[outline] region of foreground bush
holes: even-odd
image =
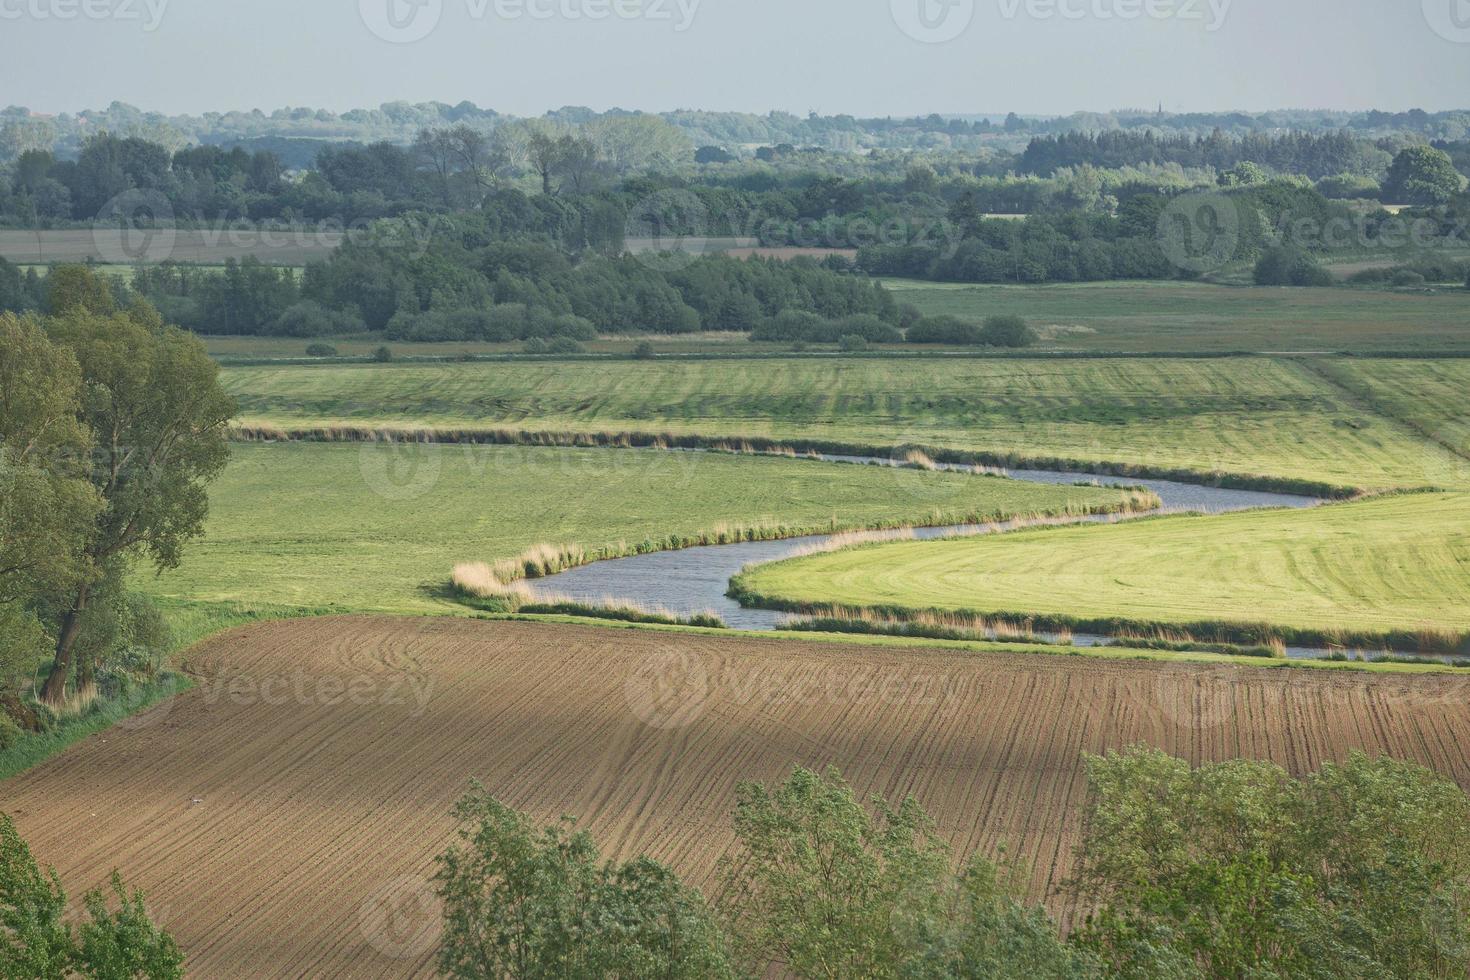
[[[64,920],[67,901],[54,870],[41,871],[8,815],[0,814],[0,975],[10,980],[55,980],[76,976],[112,980],[172,980],[183,976],[183,958],[174,940],[151,921],[140,892],[128,893],[116,872],[111,878],[110,893],[118,908],[113,912],[101,890],[90,892],[83,898],[87,918],[75,929]]]
[[[1470,970],[1470,848],[1470,799],[1454,784],[1419,766],[1358,754],[1298,781],[1274,764],[1240,760],[1192,769],[1187,763],[1155,750],[1139,749],[1087,761],[1092,790],[1076,892],[1100,908],[1078,938],[1080,945],[1100,954],[1117,976],[1151,977],[1184,968],[1172,975],[1207,977],[1331,977],[1460,978]]]
[[[1136,749],[1087,761],[1091,791],[1073,895],[1095,912],[1069,941],[1041,909],[1023,903],[1018,868],[975,857],[958,873],[928,814],[914,801],[861,803],[834,770],[822,775],[799,768],[780,786],[741,785],[734,819],[739,848],[723,862],[718,913],[666,869],[649,861],[600,864],[594,844],[566,823],[542,830],[477,789],[460,804],[461,843],[440,859],[447,929],[440,967],[453,977],[790,975],[804,977],[1198,980],[1209,978],[1457,978],[1470,972],[1470,850],[1470,799],[1456,785],[1418,766],[1359,755],[1298,780],[1273,764],[1236,761],[1198,768],[1154,750]]]
[[[586,978],[622,977],[715,978],[734,975],[721,933],[699,893],[681,883],[671,871],[645,857],[627,863],[603,862],[588,834],[575,831],[570,821],[542,829],[477,788],[458,804],[459,843],[440,857],[439,890],[445,905],[445,931],[438,966],[449,977]]]

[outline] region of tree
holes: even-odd
[[[872,812],[860,804],[835,769],[823,776],[799,767],[774,791],[755,783],[739,786],[735,825],[740,851],[724,863],[723,904],[748,969],[756,976],[768,974],[773,964],[799,977],[887,977],[940,978],[964,976],[1027,980],[1033,977],[1078,978],[1093,976],[1091,956],[1069,949],[1041,910],[1023,906],[1016,898],[1021,869],[991,863],[977,856],[958,877],[951,871],[948,847],[936,837],[934,823],[913,798],[895,807],[880,799],[872,800]]]
[[[89,918],[75,930],[65,922],[66,897],[54,870],[41,871],[9,816],[0,812],[0,976],[57,980],[76,975],[101,980],[173,980],[183,976],[183,957],[172,937],[152,922],[140,892],[128,893],[116,872],[111,876],[110,891],[119,908],[113,913],[102,891],[89,892],[82,902]]]
[[[541,829],[476,786],[457,806],[458,842],[439,857],[438,890],[444,904],[444,932],[438,967],[451,978],[569,978],[575,980],[614,977],[715,978],[734,975],[723,936],[699,893],[682,884],[671,871],[644,857],[627,863],[601,862],[595,843],[569,820]]]
[[[947,871],[948,852],[915,800],[908,799],[895,809],[875,800],[876,819],[868,814],[834,769],[824,776],[798,767],[786,782],[771,791],[761,784],[743,784],[738,788],[735,826],[741,852],[726,867],[723,890],[731,922],[744,954],[760,972],[777,960],[802,977],[840,977],[890,974],[904,958],[904,946],[892,925],[903,915],[919,920],[939,918],[939,884]]]
[[[236,406],[219,385],[218,368],[195,336],[163,324],[152,308],[140,302],[126,313],[101,316],[78,307],[49,321],[51,336],[76,356],[84,385],[80,417],[93,436],[95,447],[89,477],[105,505],[91,529],[84,555],[98,569],[144,555],[161,571],[179,565],[185,544],[201,533],[208,504],[205,486],[221,471],[228,457],[226,426]],[[72,593],[60,624],[55,659],[41,696],[54,705],[63,702],[79,628],[90,597],[91,582],[83,580]],[[79,688],[90,683],[93,665],[85,656],[76,665]]]
[[[117,304],[112,290],[107,280],[85,266],[77,265],[54,267],[45,279],[46,309],[48,313],[59,315],[79,311],[105,316],[115,312]]]
[[[1447,153],[1429,146],[1412,146],[1403,150],[1394,158],[1383,184],[1383,200],[1393,203],[1430,205],[1445,204],[1460,191],[1464,181]]]
[[[94,570],[84,553],[88,533],[103,504],[86,475],[86,457],[92,445],[90,433],[76,420],[82,385],[81,372],[74,354],[50,342],[37,320],[0,314],[0,605],[68,590],[90,576]]]
[[[1165,960],[1177,976],[1463,978],[1470,967],[1470,855],[1462,845],[1470,826],[1470,799],[1458,786],[1418,766],[1356,754],[1298,780],[1274,764],[1240,760],[1195,768],[1155,750],[1139,748],[1087,760],[1090,793],[1074,891],[1097,909],[1078,938],[1122,976],[1156,976]]]

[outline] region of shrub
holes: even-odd
[[[295,337],[315,337],[363,332],[366,328],[362,320],[353,312],[329,310],[310,300],[306,300],[288,307],[278,318],[272,332],[277,335]]]
[[[1325,286],[1333,284],[1333,280],[1329,273],[1322,269],[1308,253],[1298,248],[1282,246],[1269,249],[1259,259],[1254,269],[1253,280],[1258,285],[1295,286]]]
[[[386,346],[379,346],[374,351],[372,355],[372,361],[379,363],[386,363],[391,361],[393,357],[391,349]]]
[[[322,343],[313,343],[306,348],[306,355],[312,357],[334,357],[338,355],[338,350],[333,345]]]
[[[1038,338],[1035,332],[1023,318],[1015,315],[998,315],[985,318],[982,332],[983,342],[989,346],[1005,348],[1024,348],[1034,345]]]
[[[839,338],[838,346],[841,351],[846,352],[861,352],[868,350],[868,341],[860,335],[850,334]]]
[[[1411,269],[1401,269],[1394,272],[1390,280],[1392,285],[1401,287],[1423,285],[1427,281],[1424,275]]]
[[[953,316],[943,315],[922,319],[909,328],[906,336],[909,343],[926,344],[981,345],[987,342],[983,327],[979,324],[962,320]]]
[[[592,839],[569,821],[538,829],[526,815],[513,811],[476,786],[457,806],[458,842],[439,857],[438,892],[444,903],[444,931],[438,966],[448,978],[519,977],[613,977],[716,978],[736,975],[723,933],[699,892],[682,883],[673,872],[649,859],[604,863]]]
[[[640,341],[634,348],[632,352],[633,358],[639,360],[652,360],[656,357],[654,346],[650,341]]]
[[[152,923],[140,892],[127,892],[115,871],[110,879],[110,892],[119,909],[111,911],[102,890],[88,892],[82,901],[88,917],[74,928],[66,918],[67,899],[53,870],[41,871],[8,815],[0,814],[0,975],[7,977],[146,977],[150,980],[173,980],[183,976],[183,957],[172,937]]]

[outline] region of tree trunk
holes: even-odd
[[[74,645],[79,632],[81,616],[86,607],[90,587],[84,584],[79,588],[72,607],[63,618],[58,638],[53,666],[43,687],[41,700],[48,705],[59,705],[64,702],[67,682],[70,672]]]

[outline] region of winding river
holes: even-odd
[[[683,616],[708,611],[718,614],[731,629],[763,631],[774,630],[792,618],[791,614],[742,606],[725,595],[731,578],[748,565],[780,561],[810,547],[830,541],[834,535],[827,534],[775,541],[747,542],[660,552],[598,562],[528,583],[536,596],[565,598],[594,605],[610,598],[633,601],[644,607],[659,608]],[[1324,502],[1316,498],[1282,493],[1228,489],[1171,481],[1092,473],[1018,469],[1007,471],[1011,478],[1029,482],[1066,485],[1092,482],[1145,486],[1160,496],[1164,510],[1221,513],[1267,507],[1308,508]],[[932,539],[958,533],[986,533],[986,529],[967,525],[914,529],[915,538]],[[840,463],[893,466],[898,464],[886,458],[822,455],[823,460]],[[1105,636],[1074,635],[1073,643],[1082,647],[1109,642]],[[1327,651],[1292,648],[1289,657],[1317,657]],[[1078,518],[1078,522],[1115,520],[1111,517]],[[969,467],[939,464],[940,469],[965,470]]]

